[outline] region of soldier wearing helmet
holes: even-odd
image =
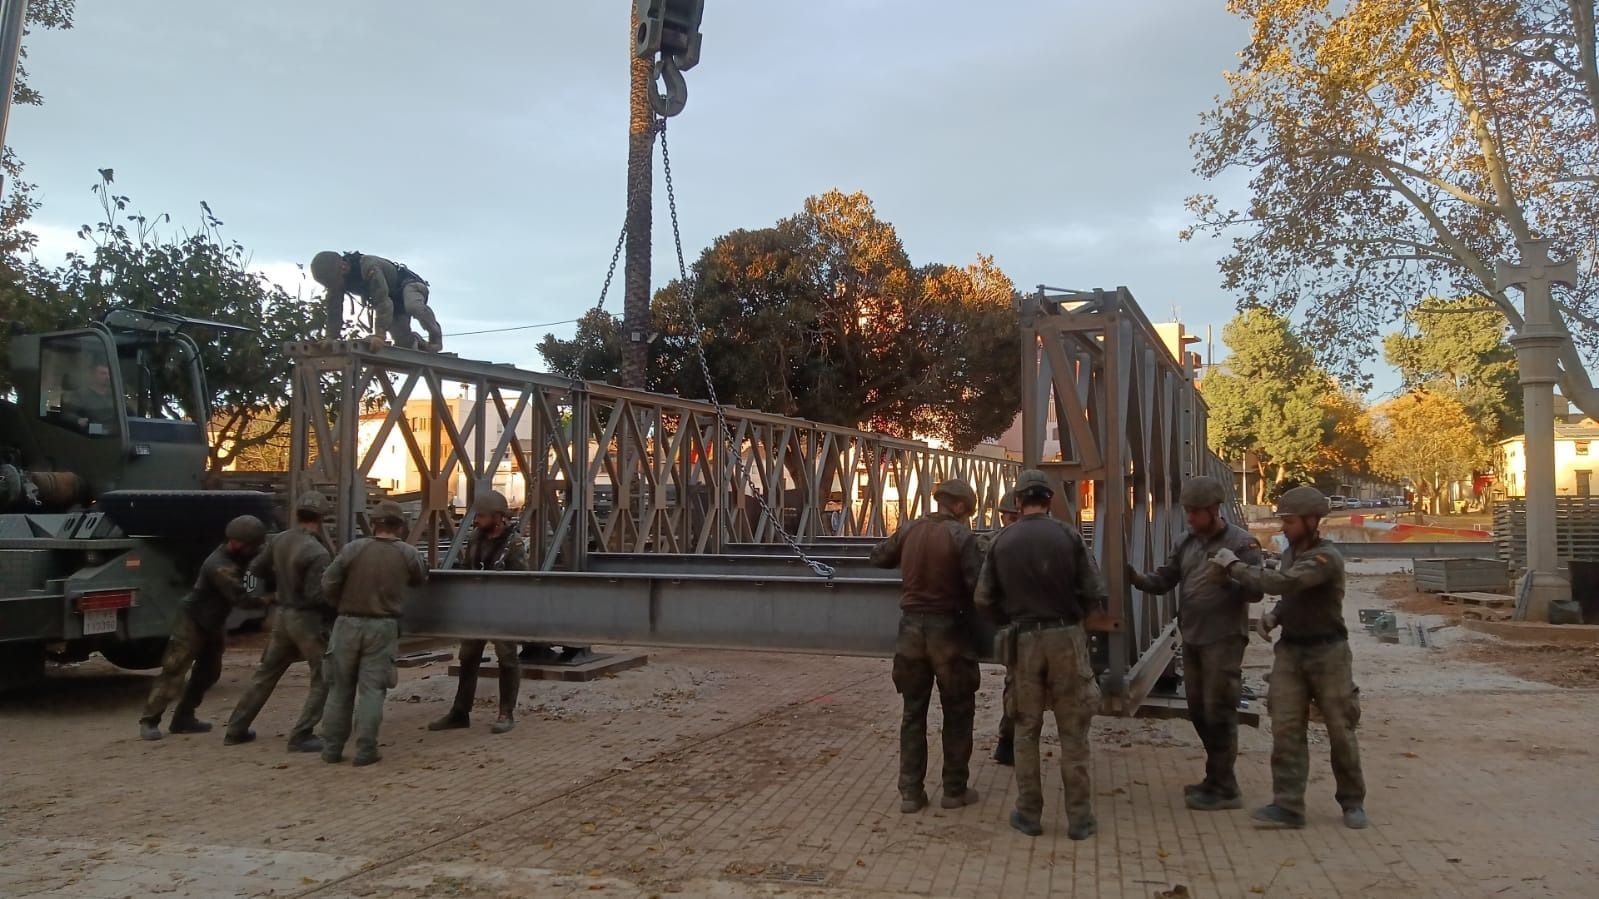
[[[205,733],[213,729],[211,723],[198,720],[194,714],[206,691],[219,680],[225,646],[225,624],[234,607],[257,608],[264,603],[250,596],[245,586],[247,567],[260,550],[266,535],[265,525],[252,515],[235,517],[226,527],[225,540],[202,562],[196,582],[182,602],[166,651],[140,720],[140,738],[147,740],[161,740],[160,720],[173,700],[177,701],[169,727],[171,733]]]
[[[1014,829],[1031,836],[1041,835],[1043,802],[1039,740],[1045,708],[1052,710],[1060,736],[1060,761],[1068,821],[1067,836],[1076,841],[1094,835],[1098,826],[1092,810],[1088,729],[1101,700],[1089,661],[1087,639],[1082,623],[1090,611],[1106,606],[1107,593],[1082,537],[1069,523],[1049,517],[1055,487],[1044,471],[1022,471],[1014,488],[1021,518],[996,536],[982,567],[975,600],[977,607],[997,622],[1008,624],[1014,634],[1002,659],[1014,684],[1016,806],[1009,822]]]
[[[1183,682],[1191,721],[1207,753],[1205,779],[1184,789],[1187,807],[1203,811],[1242,808],[1242,797],[1234,770],[1237,756],[1238,705],[1241,697],[1243,656],[1248,642],[1248,606],[1261,599],[1261,592],[1243,585],[1209,562],[1218,551],[1227,549],[1247,565],[1263,563],[1260,543],[1246,530],[1221,518],[1220,510],[1226,491],[1218,478],[1197,475],[1182,482],[1178,500],[1185,510],[1188,532],[1158,569],[1146,574],[1127,566],[1128,582],[1146,593],[1163,594],[1180,588],[1178,621],[1182,640]]]
[[[526,545],[508,518],[509,506],[504,494],[490,490],[480,495],[474,505],[473,528],[455,565],[457,569],[525,571],[528,567]],[[459,649],[460,672],[456,696],[450,711],[427,726],[434,731],[468,727],[486,641],[482,639],[469,639],[462,642]],[[493,734],[509,732],[515,725],[514,713],[518,696],[521,672],[516,643],[511,641],[493,641],[498,671],[498,717],[490,729]]]
[[[1364,808],[1365,788],[1355,732],[1360,716],[1358,689],[1352,680],[1352,658],[1342,611],[1345,582],[1343,558],[1333,543],[1319,536],[1319,525],[1330,509],[1330,501],[1312,486],[1290,488],[1278,499],[1277,514],[1289,545],[1276,572],[1245,563],[1227,550],[1219,551],[1212,560],[1244,585],[1282,598],[1275,608],[1261,615],[1258,632],[1269,641],[1271,632],[1280,625],[1283,633],[1275,645],[1267,699],[1273,734],[1272,766],[1274,801],[1251,814],[1258,822],[1300,828],[1306,823],[1304,795],[1308,778],[1307,730],[1309,702],[1314,699],[1326,725],[1336,792],[1346,826],[1357,830],[1368,826]]]
[[[377,742],[386,691],[397,684],[395,661],[405,590],[425,583],[426,569],[418,550],[404,540],[408,520],[399,503],[384,499],[369,513],[373,536],[356,539],[345,545],[324,571],[321,588],[326,601],[338,611],[329,640],[324,674],[331,681],[322,727],[322,761],[329,763],[343,762],[343,749],[354,727],[357,746],[354,766],[367,766],[381,760]]]
[[[322,717],[329,686],[321,666],[335,612],[322,595],[321,578],[332,557],[322,525],[331,508],[324,494],[310,489],[295,499],[295,526],[275,536],[249,566],[258,590],[275,596],[275,620],[268,643],[250,683],[228,722],[223,744],[232,745],[255,740],[252,723],[284,674],[293,663],[304,660],[310,671],[310,685],[300,713],[287,738],[290,752],[319,752],[323,746],[313,731]]]
[[[403,265],[375,255],[353,252],[341,254],[330,251],[316,253],[311,262],[311,273],[314,280],[326,289],[327,338],[336,339],[342,329],[344,296],[355,295],[373,309],[375,338],[387,332],[396,346],[438,352],[442,347],[442,332],[428,304],[429,286],[427,282]],[[419,344],[411,329],[412,318],[422,325],[428,336],[426,341]]]
[[[1002,697],[1002,715],[999,723],[996,743],[992,759],[1003,766],[1014,766],[1014,751],[1013,680],[1007,667]],[[992,532],[979,535],[979,550],[985,558],[994,538],[1000,530],[1013,524],[1018,520],[1020,514],[1013,493],[1007,493],[998,506],[1000,527]]]
[[[925,783],[927,763],[927,715],[936,682],[944,718],[943,737],[942,808],[953,809],[977,802],[977,792],[969,787],[969,770],[979,673],[976,648],[971,634],[972,594],[982,563],[975,536],[967,524],[978,503],[974,489],[962,479],[951,479],[938,484],[934,492],[937,510],[905,525],[871,550],[870,562],[880,568],[899,568],[902,574],[902,613],[892,671],[893,684],[902,697],[899,786],[902,813],[915,813],[928,805]]]

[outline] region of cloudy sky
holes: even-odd
[[[79,0],[74,30],[32,35],[27,65],[47,105],[16,110],[8,136],[40,190],[41,259],[59,255],[99,211],[89,190],[98,167],[112,167],[137,208],[191,222],[206,200],[261,266],[285,280],[318,249],[361,249],[404,261],[433,282],[435,305],[447,333],[573,319],[594,303],[624,210],[628,0],[565,2],[363,0],[220,3],[213,0]],[[1188,138],[1248,35],[1219,0],[1010,0],[986,5],[957,0],[706,0],[702,63],[687,74],[691,100],[670,127],[684,236],[691,259],[717,233],[770,224],[825,189],[865,190],[898,229],[914,262],[963,263],[988,252],[1021,286],[1130,287],[1155,321],[1177,314],[1199,334],[1231,317],[1234,301],[1218,287],[1219,242],[1180,243],[1184,197],[1206,187],[1192,174]],[[461,354],[537,367],[537,330],[450,340]],[[673,265],[659,176],[654,281],[664,284]]]

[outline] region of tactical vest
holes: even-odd
[[[394,283],[390,284],[390,299],[396,316],[405,314],[403,292],[406,285],[417,281],[428,287],[428,282],[402,264],[394,262],[398,275]],[[360,296],[370,305],[374,299],[365,295],[365,281],[361,271],[363,254],[353,251],[343,254],[343,259],[349,265],[344,288],[346,292]],[[423,299],[426,303],[425,293]]]

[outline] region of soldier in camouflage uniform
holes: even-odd
[[[322,580],[323,596],[338,610],[324,662],[324,676],[330,676],[331,686],[324,715],[322,760],[331,764],[343,761],[343,750],[351,732],[353,712],[357,749],[353,765],[365,767],[382,759],[376,744],[386,691],[396,685],[397,671],[394,664],[405,588],[419,586],[426,581],[426,569],[417,550],[402,539],[407,523],[401,506],[387,499],[377,505],[371,515],[374,536],[350,541],[327,567]]]
[[[1001,766],[1014,766],[1014,707],[1013,680],[1009,668],[1005,669],[1002,698],[1002,715],[999,723],[996,744],[992,757]],[[990,546],[998,531],[1016,522],[1020,516],[1013,494],[1008,494],[999,504],[1000,527],[994,531],[979,536],[979,549],[985,559]]]
[[[396,346],[438,352],[442,347],[443,334],[428,304],[429,284],[405,266],[377,256],[355,252],[341,254],[325,250],[315,255],[311,264],[312,278],[326,289],[327,338],[334,339],[340,334],[343,318],[342,307],[346,293],[358,296],[373,310],[375,339],[387,332]],[[419,344],[411,330],[412,318],[421,324],[428,334],[427,340]]]
[[[455,566],[457,569],[523,571],[528,569],[526,545],[508,519],[509,506],[504,495],[496,491],[488,491],[478,499],[474,513],[473,530]],[[457,694],[449,713],[427,725],[433,731],[468,727],[486,640],[470,639],[462,642],[459,649],[460,671]],[[521,672],[516,643],[509,641],[493,641],[499,677],[498,717],[490,731],[495,734],[507,733],[515,726],[514,713],[518,695]]]
[[[1088,731],[1100,701],[1082,623],[1089,611],[1106,606],[1108,594],[1081,536],[1071,525],[1048,516],[1054,489],[1042,471],[1028,470],[1019,475],[1015,492],[1021,513],[1020,520],[997,535],[982,568],[975,599],[977,607],[996,621],[1014,628],[1014,650],[1005,661],[1015,682],[1017,802],[1009,824],[1029,836],[1040,835],[1043,803],[1039,740],[1045,708],[1052,709],[1060,736],[1060,761],[1068,822],[1067,835],[1074,840],[1086,839],[1098,830],[1092,807]]]
[[[295,503],[296,527],[275,536],[249,568],[261,589],[275,594],[276,618],[270,638],[250,685],[230,716],[223,744],[232,745],[255,740],[252,723],[290,665],[305,660],[310,672],[309,689],[299,717],[289,733],[288,748],[290,752],[320,752],[322,742],[312,733],[322,716],[329,685],[321,670],[334,611],[323,599],[321,579],[332,556],[322,526],[329,509],[328,500],[318,491],[306,491]]]
[[[1304,797],[1309,767],[1307,732],[1309,703],[1314,700],[1326,725],[1337,794],[1345,825],[1358,830],[1369,822],[1363,808],[1365,789],[1355,732],[1360,718],[1359,692],[1352,679],[1352,661],[1342,609],[1345,581],[1343,559],[1333,544],[1318,535],[1319,522],[1328,512],[1331,504],[1318,490],[1304,485],[1283,493],[1276,510],[1289,545],[1277,572],[1243,563],[1232,550],[1222,549],[1212,559],[1246,587],[1282,597],[1276,608],[1261,615],[1258,628],[1267,640],[1279,624],[1283,632],[1275,647],[1267,699],[1273,734],[1272,766],[1274,802],[1251,813],[1254,819],[1269,824],[1301,828],[1306,822]]]
[[[901,811],[909,815],[926,807],[927,715],[935,682],[943,714],[943,808],[951,809],[977,802],[977,792],[968,786],[976,696],[980,675],[972,633],[971,595],[982,563],[975,536],[966,523],[976,508],[976,494],[968,483],[954,478],[939,484],[934,493],[938,510],[908,524],[873,548],[869,561],[878,567],[902,570],[902,613],[892,671],[893,683],[904,701],[900,733],[900,775]]]
[[[150,692],[140,723],[140,738],[147,740],[161,740],[160,719],[176,698],[177,702],[169,728],[170,733],[208,733],[212,724],[197,720],[194,714],[206,691],[219,680],[225,648],[225,625],[233,607],[258,608],[262,602],[249,596],[245,586],[246,567],[260,551],[266,535],[265,527],[256,517],[245,515],[234,519],[226,526],[225,539],[203,562],[196,582],[182,603],[162,661],[162,668]]]
[[[1210,562],[1210,557],[1225,547],[1247,566],[1264,562],[1259,542],[1247,531],[1220,518],[1220,506],[1226,495],[1220,480],[1201,475],[1184,481],[1178,500],[1185,510],[1189,531],[1162,566],[1148,575],[1127,567],[1128,579],[1135,588],[1156,595],[1181,587],[1178,617],[1182,641],[1183,681],[1191,721],[1208,754],[1204,781],[1184,788],[1187,807],[1203,811],[1241,808],[1243,803],[1234,770],[1237,753],[1238,706],[1241,698],[1243,658],[1248,639],[1248,605],[1261,599],[1260,591],[1244,587]]]

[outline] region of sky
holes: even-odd
[[[34,220],[45,262],[76,246],[75,229],[96,219],[95,170],[109,166],[136,209],[192,223],[204,199],[264,270],[294,291],[301,288],[297,266],[322,249],[367,251],[404,262],[431,281],[433,305],[447,333],[575,319],[595,303],[624,212],[629,0],[566,2],[364,0],[219,3],[214,0],[78,0],[74,29],[30,35],[26,66],[46,105],[16,108],[8,135],[44,205]],[[903,239],[913,262],[962,264],[989,253],[1020,287],[1129,287],[1153,321],[1179,318],[1196,334],[1219,329],[1236,311],[1215,267],[1224,241],[1179,242],[1186,196],[1212,190],[1239,202],[1239,184],[1208,185],[1193,174],[1188,140],[1249,35],[1219,0],[1014,0],[986,5],[960,0],[706,0],[701,62],[687,73],[689,104],[668,126],[685,248],[690,261],[719,233],[770,225],[828,188],[865,191]],[[569,337],[572,325],[448,339],[447,350],[542,369],[535,345],[546,330]],[[657,170],[653,281],[659,287],[676,273],[663,188]],[[607,308],[621,307],[620,271]]]

